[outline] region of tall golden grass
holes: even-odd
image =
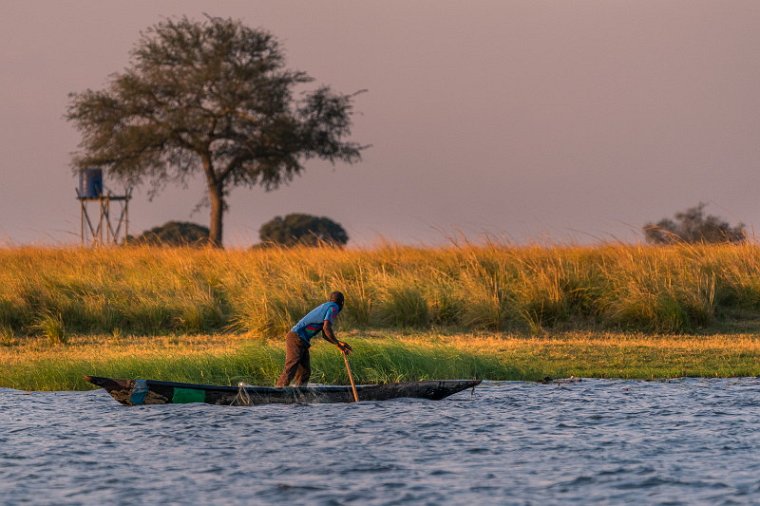
[[[323,301],[331,290],[342,290],[348,299],[340,323],[345,328],[453,328],[461,330],[501,330],[539,333],[549,329],[618,329],[651,332],[680,333],[760,317],[760,247],[753,245],[688,245],[661,247],[618,245],[587,247],[516,247],[497,244],[467,245],[421,248],[387,245],[369,249],[316,248],[239,250],[136,248],[96,249],[64,248],[7,248],[0,251],[0,336],[42,335],[61,343],[71,334],[152,335],[187,334],[237,330],[264,337],[280,335],[313,306]]]

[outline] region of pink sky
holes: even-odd
[[[371,244],[379,235],[399,242],[437,244],[457,231],[476,239],[486,233],[516,241],[592,242],[616,239],[639,240],[638,227],[704,201],[709,212],[754,229],[760,224],[760,2],[684,0],[366,1],[58,1],[4,0],[0,22],[0,244],[66,244],[79,240],[79,212],[68,158],[78,145],[79,135],[63,118],[70,92],[102,87],[111,73],[120,71],[128,64],[128,53],[141,30],[169,15],[240,17],[249,26],[266,28],[279,37],[287,51],[288,64],[343,92],[370,90],[357,98],[354,140],[374,145],[355,166],[309,163],[304,176],[275,192],[239,189],[233,192],[225,224],[225,243],[244,247],[257,241],[259,225],[275,216],[297,211],[328,216],[344,224],[355,244]],[[200,180],[187,189],[169,188],[151,203],[139,189],[132,205],[132,227],[136,232],[174,219],[208,223],[208,211],[190,215],[202,195]]]

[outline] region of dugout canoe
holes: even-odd
[[[90,376],[84,376],[85,380],[106,390],[115,399],[122,404],[129,405],[184,403],[198,402],[221,405],[255,405],[279,403],[289,404],[304,403],[333,403],[354,401],[350,386],[336,385],[278,388],[246,385],[234,386],[207,385],[136,379],[118,379]],[[379,401],[400,398],[416,398],[439,400],[454,394],[474,387],[480,384],[481,380],[443,380],[437,381],[360,385],[356,387],[360,401]]]

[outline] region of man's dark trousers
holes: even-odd
[[[296,333],[291,331],[285,336],[286,344],[286,351],[285,366],[283,371],[276,383],[276,387],[281,388],[289,385],[292,380],[295,380],[295,386],[299,386],[307,384],[311,373],[310,362],[309,345]]]

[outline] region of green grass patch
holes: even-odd
[[[540,338],[500,334],[469,334],[409,333],[396,338],[359,331],[345,337],[355,349],[349,360],[358,383],[376,383],[432,379],[541,380],[545,378],[587,377],[600,378],[656,379],[688,376],[711,377],[760,376],[760,338],[752,335],[704,336],[650,336],[639,334],[606,334],[572,333]],[[102,343],[96,338],[71,338],[67,344],[53,344],[47,339],[6,337],[0,347],[0,358],[5,363],[0,372],[0,386],[28,390],[77,390],[93,388],[82,380],[84,374],[120,378],[140,378],[197,383],[232,385],[242,382],[261,385],[273,385],[284,363],[283,340],[263,340],[217,335],[201,339],[193,336],[176,336],[156,343],[157,338],[102,337]],[[334,346],[318,341],[312,348],[312,383],[347,384],[348,380],[341,356]]]

